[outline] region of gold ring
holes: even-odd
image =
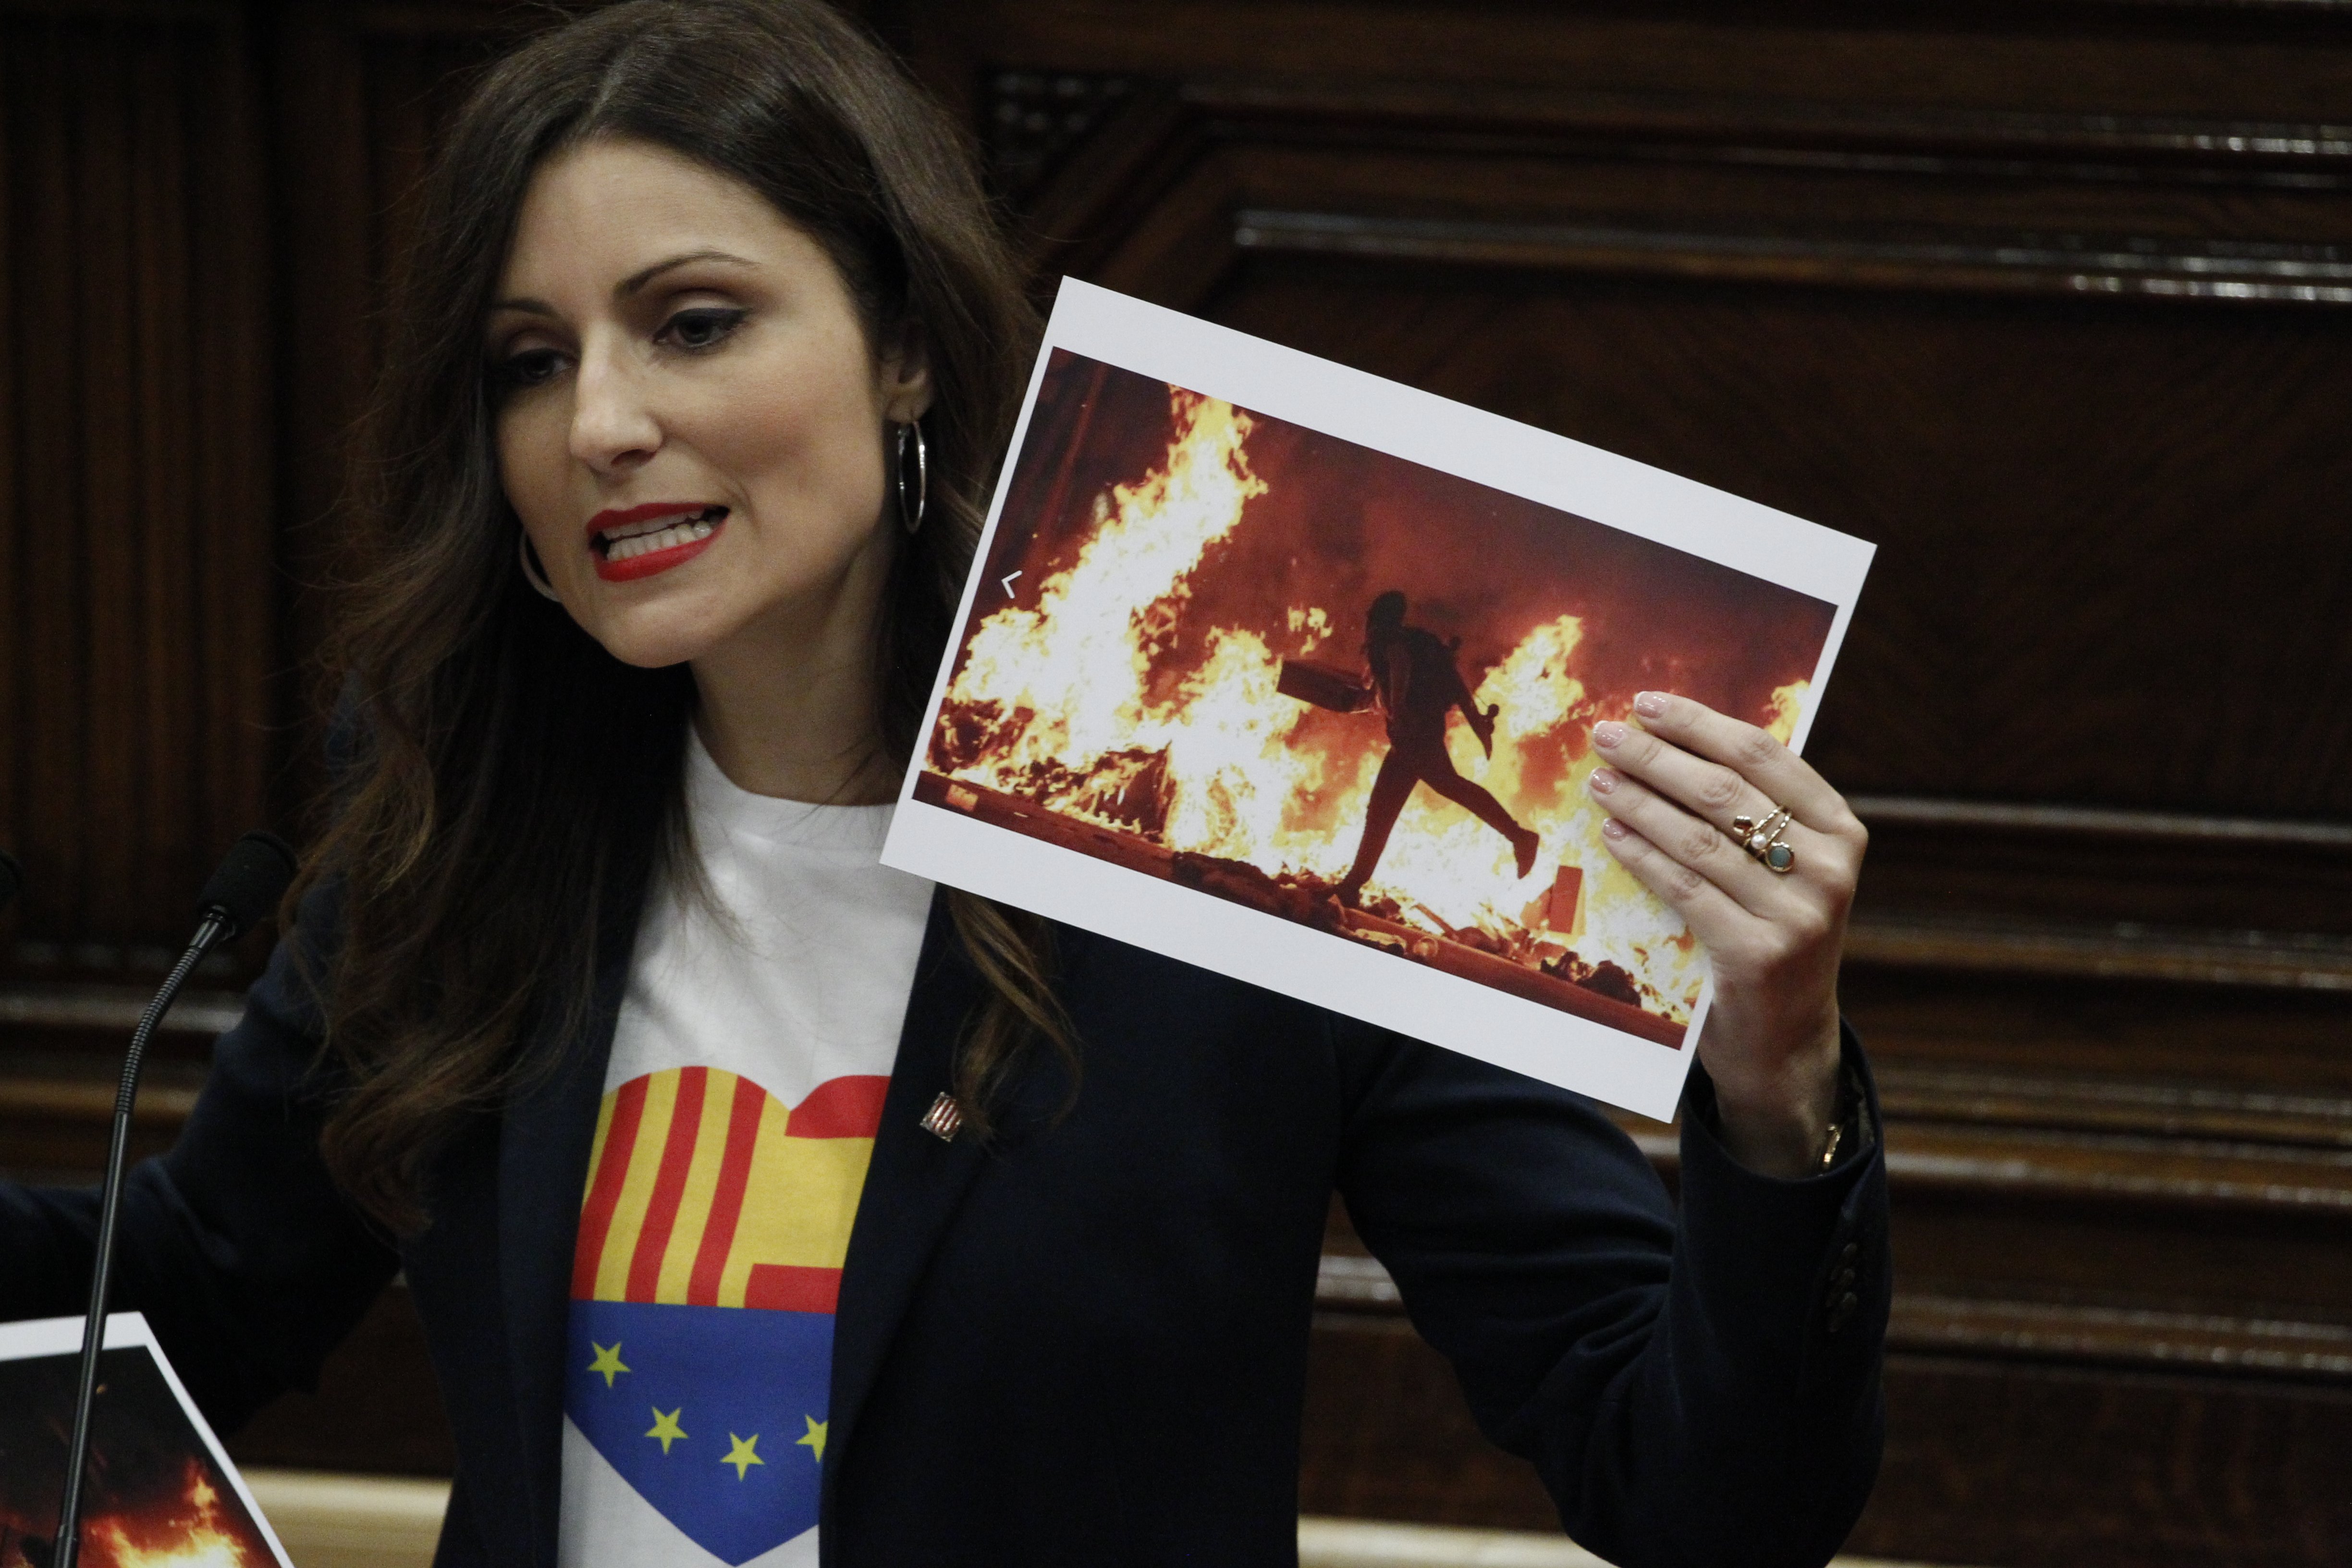
[[[1777,874],[1789,874],[1795,863],[1794,849],[1780,836],[1793,817],[1787,808],[1777,806],[1761,821],[1744,816],[1734,816],[1731,835],[1747,854]]]

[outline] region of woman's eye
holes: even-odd
[[[698,308],[677,312],[665,323],[660,335],[675,342],[677,346],[691,351],[712,347],[727,338],[740,323],[748,312],[739,308]]]
[[[562,355],[552,348],[528,351],[508,357],[494,367],[493,379],[501,388],[517,389],[539,385],[552,378],[561,369]]]

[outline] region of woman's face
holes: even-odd
[[[500,389],[495,432],[502,486],[567,611],[617,658],[648,668],[701,659],[742,637],[863,645],[886,582],[892,538],[884,522],[887,430],[929,406],[928,375],[904,356],[875,353],[845,282],[824,249],[749,187],[675,153],[639,142],[593,140],[548,161],[531,179],[487,327],[490,373]]]

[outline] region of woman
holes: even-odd
[[[1318,1249],[1335,1186],[1496,1440],[1535,1461],[1578,1538],[1620,1563],[1820,1563],[1843,1538],[1874,1471],[1886,1280],[1883,1183],[1862,1063],[1834,1009],[1835,958],[1864,837],[1834,791],[1762,732],[1663,693],[1594,731],[1615,851],[1707,941],[1717,984],[1685,1123],[1680,1218],[1631,1142],[1580,1098],[1142,952],[913,881],[874,859],[1016,395],[1034,325],[954,136],[870,43],[813,0],[639,0],[545,34],[488,75],[459,117],[426,195],[377,426],[372,572],[349,612],[338,806],[289,934],[229,1036],[180,1145],[132,1177],[117,1306],[145,1310],[197,1397],[225,1424],[303,1380],[398,1268],[425,1322],[460,1458],[440,1563],[1113,1563],[1292,1561],[1299,1407]],[[0,1192],[0,1313],[78,1310],[90,1246],[88,1194]],[[1724,828],[1781,803],[1793,874],[1735,853]]]

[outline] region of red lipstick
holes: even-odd
[[[665,501],[601,511],[587,523],[588,542],[599,577],[609,582],[627,582],[649,577],[685,563],[709,548],[723,529],[729,510],[722,505],[688,501]]]

